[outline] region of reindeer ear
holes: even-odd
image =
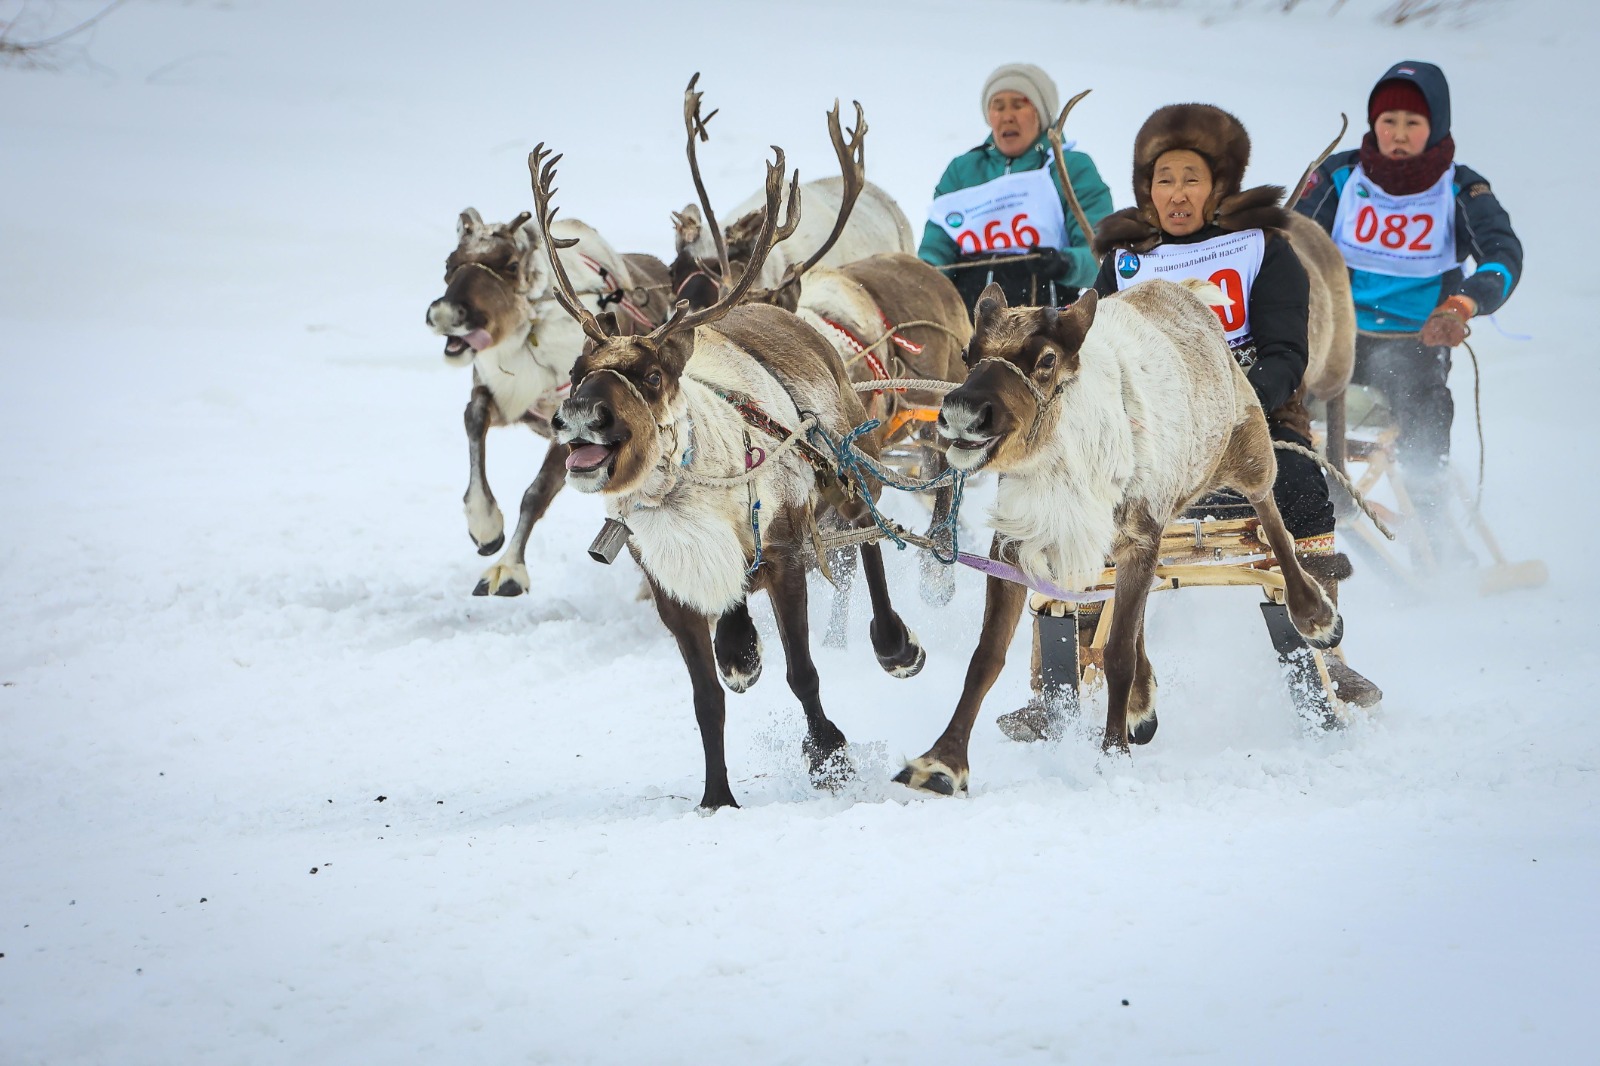
[[[974,307],[974,325],[979,324],[986,318],[1008,307],[1007,301],[1002,288],[998,283],[992,282],[983,291]]]
[[[483,220],[477,211],[471,206],[462,211],[458,219],[458,240],[464,238],[483,226]]]
[[[615,313],[609,310],[601,311],[596,317],[597,321],[604,332],[613,337],[622,335],[622,331],[619,327]]]
[[[1063,312],[1056,315],[1048,330],[1064,351],[1075,356],[1081,347],[1094,320],[1099,296],[1094,288],[1084,290],[1076,302]]]
[[[658,354],[666,371],[674,377],[681,375],[694,349],[694,331],[688,330],[683,332],[670,334],[661,344],[658,350]]]

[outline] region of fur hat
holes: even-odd
[[[984,84],[979,105],[987,123],[989,103],[995,94],[1004,91],[1013,91],[1025,96],[1040,114],[1041,128],[1046,127],[1055,120],[1059,107],[1058,91],[1054,82],[1044,70],[1032,64],[1015,63],[1003,65],[990,74]]]
[[[1211,171],[1213,189],[1201,212],[1206,222],[1231,230],[1255,228],[1281,229],[1287,222],[1279,205],[1284,189],[1268,185],[1241,192],[1243,177],[1250,158],[1250,140],[1242,124],[1231,114],[1212,105],[1193,103],[1164,106],[1151,114],[1135,137],[1132,182],[1137,207],[1114,213],[1097,228],[1095,247],[1101,253],[1117,246],[1154,245],[1162,236],[1150,193],[1156,164],[1162,153],[1180,149],[1193,151],[1204,157]]]

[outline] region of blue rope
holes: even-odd
[[[959,512],[964,492],[965,472],[949,467],[936,477],[922,481],[905,480],[854,446],[856,439],[878,427],[880,423],[875,419],[870,419],[848,432],[837,445],[819,425],[812,430],[834,456],[839,477],[848,485],[853,476],[862,489],[861,496],[879,530],[902,551],[907,545],[881,513],[865,488],[865,478],[870,476],[884,485],[901,491],[916,492],[939,488],[946,484],[953,485],[952,505],[948,517],[931,532],[948,531],[951,547],[948,557],[935,548],[930,553],[943,565],[954,565],[959,557]]]

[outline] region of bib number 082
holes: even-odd
[[[1433,246],[1427,240],[1434,226],[1434,218],[1428,214],[1407,215],[1399,213],[1380,216],[1374,207],[1368,204],[1359,211],[1355,223],[1355,239],[1362,244],[1370,244],[1376,239],[1383,247],[1393,250],[1404,248],[1411,251],[1428,252],[1433,250]],[[1410,234],[1412,227],[1421,227],[1414,237]]]
[[[1030,248],[1038,246],[1040,237],[1038,229],[1026,224],[1029,215],[1022,213],[1011,218],[1009,234],[1004,228],[1004,222],[1000,219],[991,219],[984,227],[981,235],[974,229],[961,230],[956,237],[959,251],[968,254],[975,254],[987,251],[1004,250],[1015,248]]]

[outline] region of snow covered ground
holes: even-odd
[[[1475,27],[1378,25],[1378,1],[1273,13],[1019,0],[576,5],[133,0],[107,17],[62,70],[0,68],[0,733],[0,1063],[707,1062],[1576,1062],[1591,1053],[1600,831],[1592,525],[1595,282],[1580,255],[1600,234],[1583,192],[1598,155],[1580,115],[1599,16],[1582,2],[1504,5]],[[1012,58],[1044,63],[1066,92],[1096,86],[1071,123],[1125,206],[1132,131],[1156,105],[1195,98],[1229,106],[1253,131],[1256,181],[1290,181],[1393,60],[1440,61],[1452,80],[1460,158],[1493,179],[1527,243],[1529,274],[1501,321],[1538,339],[1520,344],[1481,327],[1490,517],[1510,553],[1549,561],[1549,586],[1485,600],[1460,587],[1403,597],[1366,571],[1346,588],[1350,659],[1387,690],[1382,712],[1335,737],[1303,736],[1286,702],[1251,594],[1198,590],[1154,599],[1150,649],[1161,683],[1162,733],[1130,760],[1103,760],[1087,736],[1032,750],[1004,741],[991,721],[1026,693],[1021,643],[978,724],[969,799],[920,799],[887,782],[902,756],[923,752],[948,717],[978,629],[982,583],[964,572],[949,608],[919,602],[914,558],[889,560],[901,608],[930,650],[920,677],[894,682],[872,663],[860,608],[850,651],[818,650],[826,707],[854,743],[861,779],[840,797],[812,793],[799,758],[800,716],[778,668],[730,707],[730,766],[743,809],[699,817],[700,749],[682,665],[625,564],[600,568],[583,551],[601,519],[597,500],[564,493],[531,541],[532,596],[472,599],[480,569],[461,516],[467,372],[447,369],[422,321],[464,205],[500,220],[530,206],[524,154],[539,139],[565,152],[560,203],[626,249],[667,253],[670,212],[693,197],[681,154],[680,90],[695,69],[722,116],[703,158],[718,203],[748,194],[774,141],[811,177],[833,166],[821,118],[834,96],[861,99],[871,119],[868,171],[917,218],[943,165],[984,135],[976,100],[984,74]],[[512,506],[541,454],[532,436],[504,429],[491,437],[491,482]],[[1470,365],[1457,367],[1457,456],[1471,468]],[[79,0],[30,7],[29,17],[59,29],[100,6]]]

